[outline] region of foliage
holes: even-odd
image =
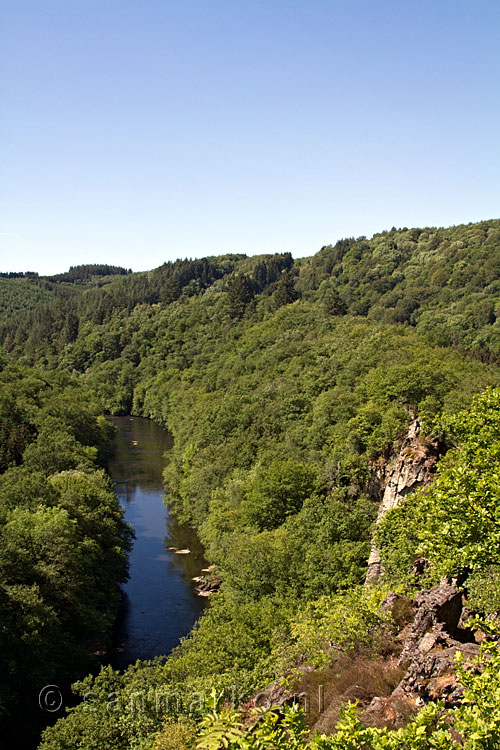
[[[466,582],[467,596],[467,605],[469,609],[484,615],[496,615],[500,614],[500,565],[496,564],[487,566],[483,569],[472,572],[468,577]]]
[[[433,580],[466,572],[480,570],[500,560],[500,389],[488,389],[474,399],[470,408],[434,422],[434,429],[444,431],[448,438],[457,441],[458,446],[448,452],[445,458],[440,461],[435,480],[430,487],[408,496],[400,506],[387,514],[380,527],[379,542],[389,573],[395,575],[407,572],[412,557],[423,556],[430,561]]]
[[[277,707],[266,710],[253,709],[247,721],[251,726],[246,728],[240,719],[240,715],[237,711],[223,706],[221,710],[213,709],[205,715],[200,725],[200,731],[196,746],[197,750],[218,750],[223,747],[229,750],[263,750],[267,747],[277,750],[293,750],[302,747],[301,739],[307,734],[303,713],[295,706],[282,711]]]
[[[1,657],[9,688],[0,696],[10,707],[27,674],[33,687],[50,668],[67,681],[83,671],[86,654],[106,637],[116,599],[116,585],[126,574],[125,555],[130,539],[108,482],[98,468],[105,460],[111,434],[99,410],[150,417],[171,430],[175,440],[164,477],[171,509],[195,526],[223,584],[195,629],[167,659],[131,667],[123,676],[107,669],[75,686],[76,694],[97,693],[91,711],[85,699],[44,735],[44,750],[79,747],[108,749],[194,746],[196,718],[187,709],[190,692],[231,691],[237,686],[238,704],[306,656],[313,663],[325,665],[337,649],[372,648],[387,625],[377,610],[379,593],[361,591],[380,489],[377,479],[416,414],[452,448],[441,462],[434,486],[407,499],[379,528],[387,579],[402,583],[416,555],[426,554],[431,563],[431,580],[473,569],[468,598],[485,608],[478,594],[499,559],[498,498],[499,394],[493,389],[471,403],[474,393],[498,384],[500,225],[499,220],[444,229],[393,229],[370,238],[345,239],[295,263],[289,253],[252,257],[237,254],[167,263],[147,273],[128,273],[118,267],[75,268],[50,280],[31,275],[1,278],[0,337],[8,356],[0,360],[0,520],[3,546],[0,557],[0,606],[5,615]],[[427,707],[410,726],[395,733],[362,728],[353,708],[347,708],[335,736],[310,740],[310,747],[453,747],[441,707]],[[222,730],[241,724],[230,743],[250,747],[305,746],[298,715],[284,710],[257,717],[225,715]],[[182,705],[171,717],[157,711],[108,710],[110,692],[125,706],[146,686],[179,693]]]
[[[272,461],[267,468],[258,467],[250,482],[240,510],[242,524],[256,525],[259,530],[278,528],[288,516],[296,514],[301,508],[306,499],[312,495],[316,487],[316,469],[304,463],[290,461]]]
[[[248,748],[293,750],[298,747],[307,750],[416,750],[492,750],[500,744],[500,655],[498,643],[489,641],[482,645],[480,655],[474,663],[465,668],[458,654],[458,676],[465,689],[461,706],[446,712],[442,703],[430,703],[419,711],[416,717],[403,728],[395,730],[364,727],[357,714],[355,704],[349,703],[342,711],[334,733],[330,736],[316,735],[308,742],[304,736],[303,713],[296,707],[272,708],[265,713],[260,732],[254,730],[260,723],[245,726],[240,713],[228,709],[207,714],[202,725],[198,748],[203,749],[226,747],[236,750],[243,750]],[[278,728],[274,735],[268,728]]]
[[[126,275],[132,273],[131,269],[126,269],[122,267],[105,264],[84,264],[86,265],[71,266],[68,272],[49,277],[45,277],[50,281],[55,282],[63,282],[80,283],[94,280],[99,277],[104,277]]]
[[[383,595],[381,590],[366,591],[360,588],[353,588],[329,597],[324,596],[310,602],[291,619],[288,641],[283,638],[283,633],[279,633],[274,655],[283,672],[291,665],[302,660],[317,667],[324,666],[332,660],[332,654],[364,645],[373,645],[378,634],[388,620],[379,609]]]
[[[238,273],[234,273],[229,276],[226,283],[227,298],[228,304],[228,313],[231,318],[241,318],[243,315],[248,304],[251,300],[253,296],[252,284],[250,279],[246,274]]]
[[[364,237],[339,240],[335,245],[325,246],[302,267],[298,287],[304,293],[315,294],[317,290],[326,296],[326,305],[330,304],[330,289],[334,289],[341,306],[345,305],[349,313],[365,315],[374,320],[413,326],[435,342],[464,349],[482,360],[497,361],[499,352],[497,313],[500,258],[500,222],[496,220],[441,229],[433,228],[415,229],[401,228],[376,234],[369,240]]]
[[[196,724],[188,717],[181,716],[174,720],[170,717],[166,719],[161,730],[156,737],[152,750],[193,750],[195,746]]]
[[[0,691],[0,700],[7,717],[6,736],[29,737],[42,717],[37,711],[39,690],[47,683],[63,684],[92,667],[91,653],[105,644],[111,630],[118,601],[117,585],[127,578],[127,553],[130,548],[131,530],[125,523],[109,478],[98,466],[97,459],[109,451],[110,428],[106,420],[101,419],[87,392],[69,376],[7,366],[0,373],[3,408],[11,410],[11,421],[4,411],[3,431],[7,436],[3,451],[3,472],[0,476],[0,665],[5,688]]]

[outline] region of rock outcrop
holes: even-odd
[[[419,648],[428,651],[433,647],[432,637],[444,632],[449,638],[457,638],[463,605],[461,592],[453,585],[443,583],[428,590],[421,591],[417,596],[415,601],[416,607],[416,613],[406,638],[403,650],[399,659],[400,665],[408,660]]]
[[[443,700],[447,706],[456,705],[462,693],[462,687],[457,683],[455,669],[455,656],[458,650],[462,653],[467,661],[478,654],[479,649],[470,630],[461,628],[461,622],[463,607],[462,594],[456,586],[448,583],[442,583],[429,590],[421,591],[415,599],[415,616],[404,631],[403,648],[398,661],[399,665],[406,668],[405,674],[391,696],[396,701],[400,699]],[[385,601],[392,607],[397,603],[398,597],[390,593]]]
[[[253,698],[247,707],[279,705],[297,703],[312,712],[311,728],[323,733],[332,732],[338,719],[340,708],[349,700],[358,699],[362,710],[362,722],[368,726],[388,726],[394,728],[404,726],[426,702],[442,700],[447,708],[460,704],[463,690],[457,680],[455,658],[458,651],[463,654],[465,666],[479,654],[479,646],[470,630],[463,627],[464,615],[462,593],[455,584],[445,581],[428,590],[423,590],[413,599],[390,592],[384,599],[380,608],[391,615],[397,634],[375,658],[357,650],[341,655],[332,653],[332,664],[320,671],[304,664],[294,670],[293,688],[280,678]],[[282,676],[292,676],[292,671]]]
[[[223,580],[214,573],[215,566],[211,566],[208,568],[201,571],[206,574],[204,575],[197,576],[191,579],[196,584],[195,589],[199,597],[208,597],[219,589]]]
[[[397,506],[403,497],[431,480],[434,473],[439,450],[438,440],[428,440],[424,442],[420,438],[421,424],[417,418],[411,423],[398,455],[389,465],[384,473],[382,485],[384,489],[383,497],[378,510],[377,525],[389,510]],[[374,540],[372,540],[365,585],[375,584],[382,572],[382,563],[379,551]]]
[[[287,672],[284,676],[279,678],[265,689],[255,694],[251,700],[249,705],[252,707],[264,707],[269,708],[272,706],[279,706],[296,704],[300,706],[305,694],[298,692],[291,692],[288,688],[283,685],[283,677],[291,676],[291,672]],[[308,665],[298,667],[295,671],[295,675],[301,675],[315,671],[313,666]]]

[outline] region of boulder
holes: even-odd
[[[416,598],[416,615],[410,626],[399,661],[400,664],[412,660],[422,643],[424,651],[428,651],[424,636],[436,626],[441,625],[440,630],[446,633],[449,637],[454,638],[458,636],[460,631],[459,626],[463,605],[461,592],[453,585],[442,583],[428,590],[421,591]]]
[[[445,633],[437,633],[432,645],[429,638],[427,644],[428,651],[421,647],[416,651],[404,677],[394,692],[393,696],[416,695],[420,696],[425,700],[443,700],[447,707],[455,706],[459,701],[463,692],[462,686],[457,683],[455,667],[455,658],[458,651],[463,654],[466,663],[471,661],[479,652],[479,646],[469,643],[465,644],[447,639]]]
[[[279,678],[265,689],[254,695],[251,701],[252,707],[266,707],[287,705],[300,704],[304,698],[304,694],[292,692],[282,685],[283,679]],[[295,673],[298,675],[314,671],[314,667],[310,665],[306,665],[298,668]],[[286,672],[284,677],[290,676],[291,672]]]
[[[212,574],[204,576],[198,576],[192,580],[197,582],[195,589],[199,597],[208,597],[220,588],[222,582],[221,578],[220,578],[212,573]]]
[[[474,658],[479,652],[479,645],[470,642],[474,639],[471,632],[460,627],[463,607],[462,594],[454,584],[444,582],[428,590],[421,591],[415,599],[416,611],[415,616],[406,631],[403,649],[398,661],[399,665],[407,665],[406,673],[392,695],[396,698],[420,696],[423,700],[443,700],[447,706],[455,706],[462,696],[462,688],[456,681],[455,657],[458,650],[464,655],[466,663]]]

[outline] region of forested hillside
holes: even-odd
[[[305,665],[331,686],[352,662],[363,671],[370,696],[388,695],[400,678],[394,668],[382,686],[372,677],[397,649],[403,621],[379,608],[389,588],[410,598],[421,588],[458,575],[471,611],[492,617],[500,607],[498,576],[500,525],[497,476],[500,412],[498,393],[500,366],[500,220],[443,229],[393,229],[370,238],[345,239],[295,263],[290,254],[250,257],[234,255],[168,263],[146,274],[110,268],[110,275],[71,272],[42,283],[30,278],[1,278],[6,294],[0,325],[6,360],[2,388],[6,399],[0,491],[10,514],[22,513],[27,501],[37,513],[64,513],[74,520],[74,555],[93,543],[101,556],[107,548],[98,525],[79,537],[80,512],[65,504],[73,482],[102,482],[102,497],[91,508],[112,508],[116,557],[101,590],[96,581],[92,555],[86,557],[78,581],[95,581],[84,616],[95,615],[90,639],[81,640],[70,630],[64,638],[84,649],[109,629],[111,587],[125,575],[123,556],[130,539],[95,464],[103,454],[106,432],[98,411],[149,417],[172,430],[175,445],[164,476],[168,502],[177,514],[195,527],[223,584],[195,629],[167,660],[133,666],[122,675],[108,668],[79,684],[76,692],[95,696],[91,712],[84,702],[45,733],[41,748],[194,748],[202,725],[201,748],[303,747],[307,741],[301,713],[273,713],[256,726],[245,700],[281,676],[292,685]],[[500,716],[500,704],[464,671],[462,675],[473,704],[480,706],[475,729],[465,701],[450,735],[451,720],[431,705],[404,730],[366,729],[349,709],[335,738],[311,740],[310,748],[463,747],[474,732],[493,733],[481,701]],[[386,469],[416,416],[423,425],[422,439],[433,435],[441,456],[436,480],[429,491],[410,496],[377,530],[386,576],[370,590],[362,587]],[[223,708],[209,715],[204,700],[191,710],[192,695],[214,690],[236,698],[240,713]],[[175,709],[158,711],[154,701],[140,711],[129,709],[134,692],[179,694]],[[71,389],[79,389],[88,405],[69,410]],[[27,472],[34,488],[20,498],[15,486]],[[38,571],[13,582],[12,586],[39,586]],[[415,559],[426,558],[425,576],[417,580],[411,572]],[[109,711],[108,696],[113,692],[118,710]],[[485,585],[492,592],[486,604],[480,593]]]
[[[102,287],[115,279],[130,272],[123,268],[106,265],[84,265],[70,268],[68,272],[52,276],[41,277],[36,273],[0,272],[0,304],[1,338],[7,348],[24,341],[27,327],[39,324],[36,334],[50,340],[52,325],[62,328],[62,336],[58,340],[64,342],[75,336],[77,331],[77,320],[72,311],[77,305],[81,290],[91,287]]]
[[[33,744],[42,726],[38,698],[41,687],[52,682],[68,688],[71,681],[97,664],[91,654],[107,645],[116,612],[118,593],[117,584],[127,579],[127,558],[132,532],[125,524],[110,482],[101,466],[108,455],[112,430],[88,391],[72,377],[60,371],[47,372],[4,363],[0,372],[0,605],[1,610],[0,653],[1,674],[0,712],[4,720],[2,741],[6,746]]]

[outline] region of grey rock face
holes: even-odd
[[[376,524],[378,525],[387,512],[397,506],[404,496],[429,482],[433,476],[438,455],[438,441],[428,441],[424,443],[420,439],[421,424],[417,418],[411,423],[398,455],[388,467],[385,473],[383,497],[379,506]],[[372,540],[365,585],[375,584],[382,572],[382,562],[380,553],[373,539]]]
[[[417,610],[405,642],[404,647],[399,659],[400,665],[411,658],[417,649],[427,652],[435,645],[434,643],[427,647],[427,643],[430,643],[431,631],[435,634],[443,630],[449,637],[454,638],[458,635],[458,628],[462,611],[462,594],[455,586],[443,583],[432,588],[421,592],[417,595],[416,602]]]

